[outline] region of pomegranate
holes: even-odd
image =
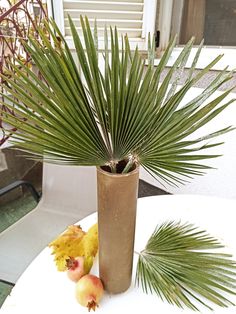
[[[67,274],[70,279],[75,282],[77,282],[82,276],[86,274],[84,264],[84,257],[75,257],[77,258],[70,257],[67,261],[67,267],[68,269]]]
[[[79,304],[88,308],[89,312],[92,309],[94,312],[96,309],[97,306],[98,308],[98,303],[101,299],[103,295],[104,291],[102,283],[100,279],[100,278],[90,274],[88,274],[84,276],[77,282],[76,287],[76,298]]]

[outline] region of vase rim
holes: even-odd
[[[98,172],[99,172],[108,176],[115,177],[119,177],[124,176],[122,177],[129,176],[135,174],[139,172],[139,165],[136,165],[136,168],[130,172],[126,173],[113,173],[106,171],[101,168],[101,166],[98,166],[96,167]]]

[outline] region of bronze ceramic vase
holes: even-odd
[[[131,283],[134,245],[137,200],[139,176],[139,169],[137,168],[126,174],[113,174],[97,167],[97,180],[98,202],[98,224],[99,246],[99,275],[104,285],[105,290],[109,293],[115,294],[123,292],[128,289]]]

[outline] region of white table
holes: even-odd
[[[176,195],[174,196],[159,196],[143,198],[138,200],[138,207],[136,231],[135,250],[138,251],[142,250],[157,224],[170,220],[195,223],[194,224],[202,229],[206,229],[211,235],[216,237],[222,241],[226,246],[226,251],[233,254],[236,260],[236,200],[225,199],[214,197],[183,195]],[[11,295],[7,298],[0,311],[1,314],[16,314],[69,313],[87,313],[87,309],[80,306],[76,301],[74,295],[75,284],[68,279],[65,273],[57,272],[50,249],[46,247],[30,265],[20,278],[12,291]],[[163,314],[194,313],[188,309],[183,310],[162,301],[155,295],[147,295],[142,292],[141,288],[136,288],[132,285],[128,291],[122,294],[110,296],[105,294],[96,313],[118,314],[123,313],[159,313]],[[82,228],[86,230],[97,221],[97,215],[93,214],[80,221]],[[236,313],[236,307],[224,308],[214,307],[216,314]],[[135,256],[134,261],[133,280],[135,276],[137,257]],[[96,264],[92,269],[91,273],[98,274]],[[201,313],[209,313],[209,310],[202,309]],[[236,297],[230,299],[236,304]]]

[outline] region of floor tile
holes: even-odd
[[[22,197],[18,199],[1,206],[0,207],[0,233],[25,215],[29,212],[34,208],[35,208],[37,204],[36,202],[31,195],[23,197]]]
[[[0,307],[1,307],[5,299],[10,293],[13,287],[13,286],[3,282],[0,282]]]

